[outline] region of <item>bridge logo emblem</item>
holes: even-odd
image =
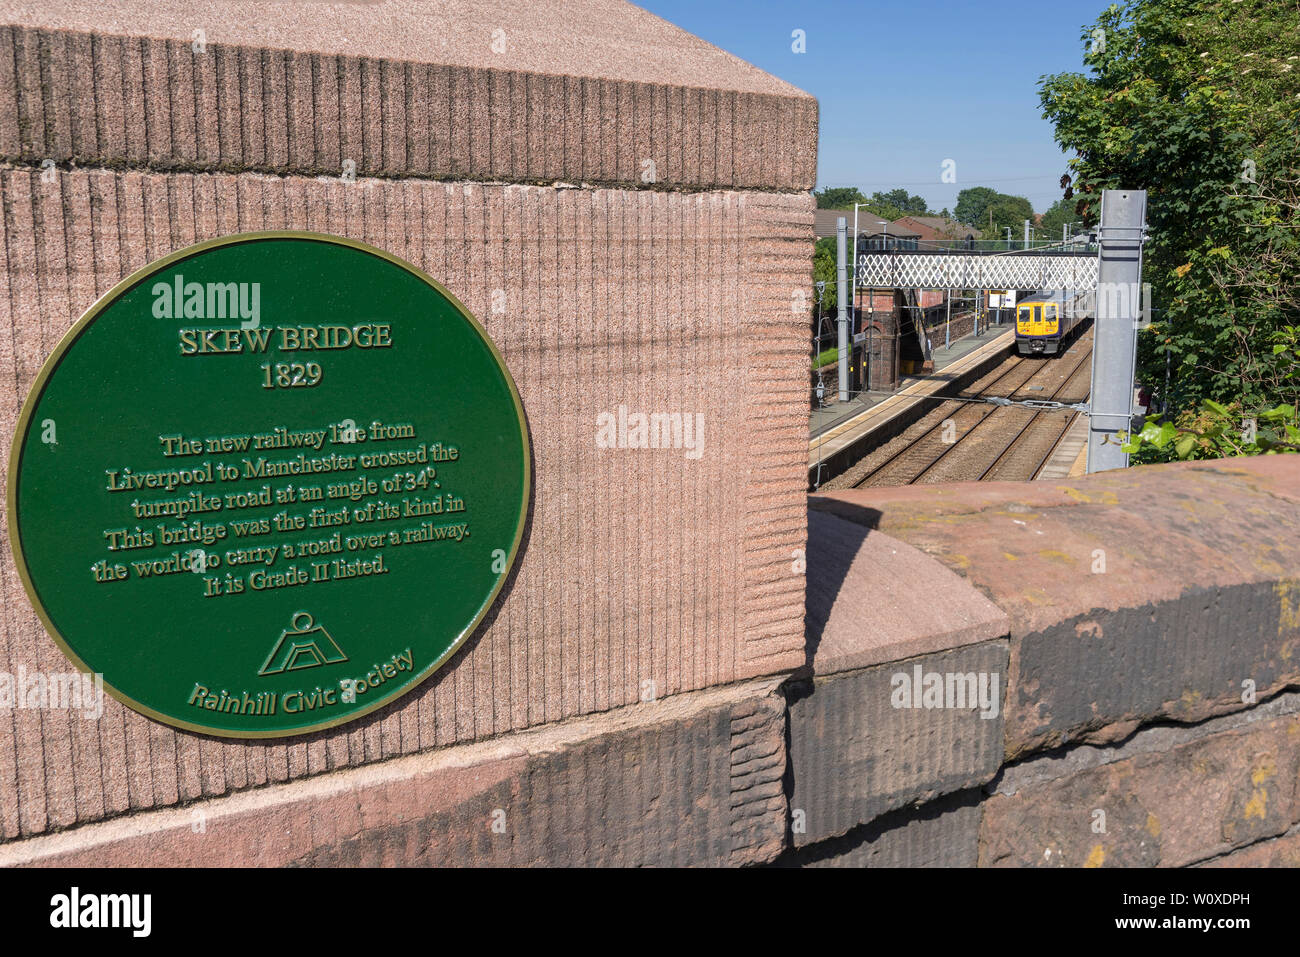
[[[313,616],[304,610],[294,614],[290,628],[283,631],[258,673],[263,676],[345,662],[349,659],[325,628],[315,624]]]

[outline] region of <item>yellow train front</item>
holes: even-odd
[[[1068,290],[1056,290],[1032,293],[1016,304],[1016,346],[1021,355],[1056,355],[1064,350],[1063,342],[1087,315],[1087,297]]]

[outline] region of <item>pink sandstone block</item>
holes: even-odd
[[[913,657],[1002,637],[1008,633],[1009,619],[995,604],[939,562],[897,539],[821,512],[809,515],[807,618],[809,664],[814,675],[825,675]]]
[[[1293,829],[1285,835],[1225,854],[1198,865],[1204,867],[1227,868],[1263,867],[1295,868],[1300,867],[1300,829]]]
[[[9,295],[0,298],[0,359],[15,386],[0,392],[0,467],[5,466],[20,404],[45,358],[71,322],[126,274],[186,244],[242,230],[316,229],[362,239],[405,257],[446,283],[487,326],[519,383],[533,428],[536,488],[525,553],[501,602],[455,663],[415,694],[358,724],[288,743],[215,741],[156,725],[110,701],[100,722],[29,712],[1,714],[0,805],[0,841],[316,775],[636,703],[648,687],[658,699],[794,668],[802,661],[802,577],[792,559],[805,540],[802,466],[804,318],[790,311],[789,289],[807,287],[816,112],[814,99],[630,5],[610,0],[483,7],[470,1],[388,0],[363,5],[215,0],[130,0],[109,6],[80,0],[0,0],[0,157],[18,167],[0,171],[0,262]],[[623,406],[707,416],[706,455],[695,461],[596,448],[595,415]],[[0,667],[64,668],[18,585],[4,529],[0,529]],[[727,368],[765,397],[756,407],[708,371]],[[540,188],[529,183],[586,180],[651,190]],[[44,159],[71,163],[47,183],[38,174]],[[748,196],[727,190],[743,183],[778,191]],[[655,160],[656,182],[642,182],[645,159]],[[493,31],[503,31],[507,55],[493,51]],[[251,832],[234,845],[257,853]],[[469,176],[493,182],[429,182]]]
[[[392,0],[325,7],[311,0],[286,0],[273,6],[224,0],[124,0],[109,10],[88,0],[7,0],[0,4],[0,42],[14,51],[0,71],[0,102],[12,102],[15,126],[0,134],[0,155],[29,162],[50,158],[88,165],[124,162],[161,169],[199,167],[306,173],[335,172],[349,159],[362,175],[421,175],[499,180],[641,183],[642,160],[654,160],[658,184],[808,190],[815,180],[815,102],[811,97],[621,0],[597,0],[484,8],[467,0]],[[635,143],[633,164],[627,164],[628,137]],[[448,151],[428,145],[446,137]],[[530,97],[538,78],[547,82]]]
[[[324,229],[393,249],[447,284],[487,325],[519,384],[532,429],[536,472],[532,520],[516,577],[489,622],[448,668],[398,704],[358,723],[292,743],[212,742],[154,724],[110,701],[100,723],[72,728],[66,715],[0,714],[0,735],[16,742],[12,774],[0,776],[0,824],[7,839],[205,796],[258,787],[635,703],[650,686],[658,698],[794,668],[803,663],[802,578],[793,560],[806,534],[800,447],[806,426],[802,393],[781,384],[803,362],[803,327],[780,291],[807,282],[811,200],[805,196],[569,190],[518,186],[217,174],[63,171],[48,185],[34,171],[0,171],[6,272],[14,321],[0,324],[0,354],[11,373],[0,465],[6,462],[18,407],[46,355],[74,318],[128,272],[187,244],[224,233],[271,228]],[[675,451],[600,449],[594,442],[597,415],[620,407],[704,414],[705,453],[697,460]],[[14,572],[5,531],[0,530],[6,666],[60,670],[65,662],[36,622]],[[767,396],[754,406],[722,378],[699,371],[733,367]],[[749,282],[747,249],[760,251],[765,281]],[[496,289],[503,291],[505,312],[492,311]]]
[[[1242,708],[1242,681],[1250,679],[1260,699],[1300,681],[1300,586],[1300,543],[1293,531],[1300,522],[1300,457],[1263,456],[1254,458],[1139,467],[1058,483],[974,483],[841,492],[810,497],[811,507],[898,538],[934,557],[985,595],[1009,616],[1012,653],[1006,721],[1008,756],[1081,738],[1104,741],[1120,739],[1139,723],[1160,717],[1192,722]]]
[[[1287,833],[1297,820],[1297,776],[1300,771],[1300,723],[1295,695],[1287,695],[1244,715],[1230,715],[1190,729],[1161,727],[1144,730],[1118,749],[1079,747],[1053,761],[1032,761],[1005,772],[996,792],[983,802],[979,866],[1115,867],[1120,866],[1187,866]],[[1276,848],[1285,854],[1286,842]]]
[[[771,679],[705,691],[477,744],[466,745],[229,796],[0,845],[0,866],[220,866],[675,865],[743,865],[773,860],[783,848],[787,810],[781,781],[785,770],[784,699]]]

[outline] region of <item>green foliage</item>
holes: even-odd
[[[813,281],[824,281],[826,285],[821,301],[822,313],[835,310],[838,302],[836,285],[837,279],[837,237],[828,237],[817,240],[814,251],[813,266]],[[814,285],[813,302],[816,303],[816,288]]]
[[[909,195],[905,188],[897,188],[886,193],[878,192],[873,193],[871,201],[881,207],[888,207],[899,210],[901,214],[891,219],[900,218],[904,215],[931,215],[926,200],[918,195]]]
[[[1284,444],[1266,416],[1300,405],[1295,330],[1300,324],[1300,11],[1295,0],[1132,0],[1104,11],[1095,25],[1082,31],[1090,74],[1066,73],[1042,78],[1039,95],[1045,116],[1054,122],[1058,144],[1076,154],[1069,162],[1073,180],[1066,197],[1075,200],[1076,219],[1096,220],[1103,188],[1146,188],[1151,238],[1146,247],[1143,280],[1151,283],[1157,320],[1139,338],[1139,380],[1152,384],[1168,411],[1157,445],[1153,434],[1141,439],[1142,453],[1187,457],[1277,449]],[[1259,421],[1269,447],[1237,441],[1234,429],[1208,421],[1217,407]]]
[[[818,207],[822,209],[851,209],[855,203],[861,204],[860,216],[868,215],[892,221],[907,215],[932,215],[924,198],[918,195],[910,195],[905,189],[899,188],[886,192],[875,192],[869,199],[857,187],[828,187],[813,193]]]
[[[957,220],[982,230],[986,239],[1004,238],[1007,225],[1013,227],[1013,239],[1023,236],[1023,221],[1034,217],[1032,205],[1027,198],[1000,193],[988,187],[972,187],[963,190],[959,193],[955,211]]]
[[[1026,199],[1014,197],[1002,197],[985,211],[983,220],[976,225],[983,231],[986,239],[994,239],[1006,237],[1005,229],[1011,227],[1012,240],[1022,240],[1024,235],[1023,224],[1026,219],[1032,219],[1032,208]]]
[[[876,221],[883,220],[892,222],[909,214],[902,209],[892,205],[878,203],[873,200],[859,209],[859,226],[861,232],[866,233],[879,231]],[[850,230],[853,225],[850,221]]]
[[[818,369],[834,363],[838,361],[838,348],[832,348],[824,350],[816,356],[813,362],[813,368]]]
[[[1072,200],[1061,199],[1056,201],[1043,215],[1038,227],[1041,234],[1047,239],[1059,239],[1062,234],[1062,228],[1068,224],[1081,221],[1074,208],[1075,204]],[[1072,232],[1077,231],[1077,227],[1073,227]]]
[[[828,187],[818,191],[814,191],[817,207],[823,209],[834,209],[850,207],[855,203],[867,202],[867,198],[855,187]]]
[[[1247,455],[1291,453],[1300,452],[1300,422],[1295,405],[1278,405],[1247,415],[1239,404],[1224,405],[1210,399],[1203,399],[1198,408],[1180,411],[1170,421],[1159,415],[1150,415],[1139,433],[1130,436],[1121,433],[1125,451],[1135,455],[1140,462],[1152,462],[1218,458]]]
[[[987,187],[972,187],[961,190],[958,196],[955,211],[956,218],[963,223],[979,227],[981,222],[986,220],[985,212],[996,200],[999,195],[997,191]]]

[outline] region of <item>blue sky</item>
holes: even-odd
[[[932,209],[953,208],[958,190],[979,184],[1028,198],[1039,213],[1062,195],[1058,180],[1066,170],[1064,156],[1054,142],[1052,124],[1041,118],[1036,89],[1040,75],[1082,69],[1082,32],[1109,4],[1103,0],[870,0],[861,3],[843,0],[636,0],[638,5],[816,96],[820,104],[818,186],[858,185],[868,194],[901,186],[926,198]],[[791,34],[796,28],[806,31],[806,54],[793,53]],[[955,160],[956,184],[941,182],[942,163]]]

